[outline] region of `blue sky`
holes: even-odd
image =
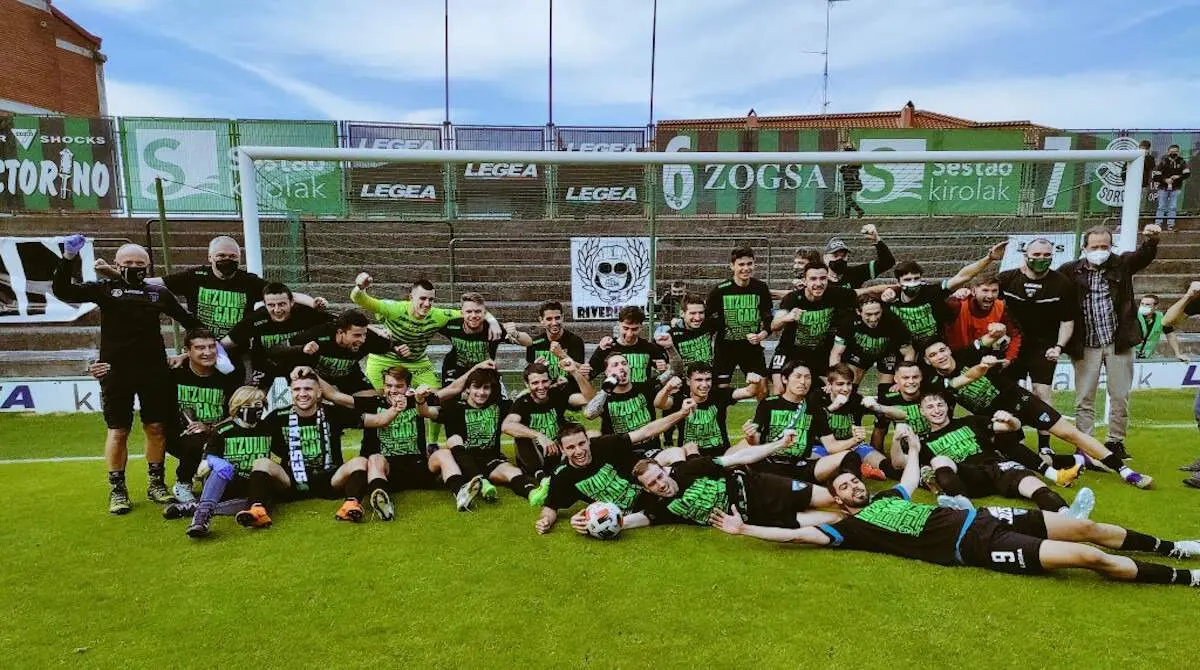
[[[1053,0],[850,0],[833,5],[830,50],[830,112],[895,110],[911,99],[920,108],[981,120],[1025,119],[1065,128],[1200,127],[1200,0]],[[372,120],[439,123],[443,116],[443,0],[57,0],[54,4],[104,40],[110,114],[133,115]],[[825,14],[824,0],[659,0],[655,119],[742,116],[752,107],[761,115],[820,112],[822,56],[803,52],[823,49]],[[453,123],[545,124],[547,120],[547,0],[450,0],[450,116]],[[644,125],[648,119],[651,0],[554,0],[554,121],[560,125]]]

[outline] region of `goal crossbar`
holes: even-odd
[[[926,163],[985,163],[1008,162],[1046,163],[1075,162],[1114,162],[1127,164],[1120,229],[1116,243],[1121,249],[1130,250],[1136,245],[1144,155],[1140,150],[1029,150],[975,151],[695,152],[593,152],[557,151],[395,150],[386,149],[240,146],[237,151],[246,263],[249,271],[263,273],[256,170],[253,161],[277,160],[414,164],[419,163],[535,163],[541,165],[585,165],[618,166],[690,164],[760,164],[791,163],[808,165]]]

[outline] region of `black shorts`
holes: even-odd
[[[1023,425],[1044,431],[1050,430],[1063,416],[1056,409],[1027,390],[1021,387],[1015,387],[1015,395],[1007,404],[1009,411],[1021,421]]]
[[[714,382],[718,384],[728,384],[731,380],[735,369],[740,368],[743,374],[754,373],[764,376],[768,373],[762,345],[755,345],[748,342],[719,342],[715,348],[713,367]]]
[[[814,488],[811,483],[797,479],[764,472],[750,472],[743,474],[735,474],[735,478],[742,484],[745,495],[744,513],[747,523],[771,527],[798,528],[797,515],[810,507]]]
[[[341,493],[334,488],[331,483],[334,471],[326,472],[307,472],[307,490],[301,490],[297,488],[297,484],[286,463],[283,468],[288,471],[291,486],[280,496],[283,501],[293,501],[311,499],[321,499],[332,500],[342,498]]]
[[[1049,348],[1035,345],[1030,348],[1023,344],[1021,352],[1011,365],[1008,372],[1014,380],[1019,382],[1027,377],[1035,384],[1051,385],[1057,365],[1057,361],[1048,360],[1045,356],[1045,350]]]
[[[327,380],[342,393],[349,395],[353,395],[361,391],[375,390],[360,369],[356,367],[349,374],[333,379]]]
[[[132,426],[135,395],[140,405],[140,415],[143,425],[166,422],[174,411],[175,392],[166,361],[143,361],[141,362],[113,363],[109,373],[100,380],[102,410],[107,428],[129,430]]]
[[[817,484],[815,473],[816,460],[795,461],[786,459],[769,459],[753,465],[754,472],[775,475],[791,479],[795,479],[812,484]]]
[[[996,506],[990,506],[979,509],[979,514],[987,514],[1008,527],[1015,532],[1032,537],[1042,539],[1048,539],[1048,532],[1045,522],[1045,514],[1042,510],[1036,509],[1019,508]]]
[[[489,478],[492,472],[500,466],[509,462],[505,457],[502,452],[496,449],[465,449],[466,457],[471,458],[479,474],[485,478]]]
[[[958,475],[964,486],[967,497],[971,498],[984,497],[990,495],[999,495],[1012,498],[1019,498],[1019,483],[1028,476],[1036,476],[1035,472],[1014,461],[988,457],[973,457],[959,464],[957,470]]]
[[[430,471],[427,459],[423,456],[387,456],[388,470],[387,478],[389,490],[394,491],[420,489],[438,489],[442,487],[440,479]]]
[[[1040,549],[1043,539],[1021,533],[989,514],[981,511],[967,529],[959,548],[961,561],[965,565],[984,568],[1000,572],[1015,574],[1038,574],[1045,571],[1040,561]]]

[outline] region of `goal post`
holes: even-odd
[[[1136,246],[1143,171],[1143,153],[1139,150],[887,151],[749,152],[538,151],[402,150],[385,149],[240,146],[237,152],[241,211],[245,245],[244,254],[248,270],[261,274],[264,268],[260,215],[259,176],[254,161],[321,161],[345,164],[353,162],[406,165],[494,164],[515,163],[549,166],[636,167],[662,167],[650,182],[679,177],[670,172],[672,166],[688,165],[725,166],[758,166],[760,178],[765,166],[833,166],[850,163],[867,165],[910,164],[979,164],[1016,163],[1047,164],[1059,163],[1090,164],[1103,163],[1125,167],[1119,231],[1115,243],[1119,248],[1129,250]],[[703,185],[688,171],[681,189],[698,189]],[[652,216],[656,206],[651,202],[648,209]],[[744,173],[752,180],[753,170],[748,169]]]

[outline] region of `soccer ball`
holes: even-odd
[[[592,537],[604,540],[615,539],[621,531],[623,519],[621,510],[614,504],[606,502],[595,502],[586,507],[585,514],[587,531]]]

